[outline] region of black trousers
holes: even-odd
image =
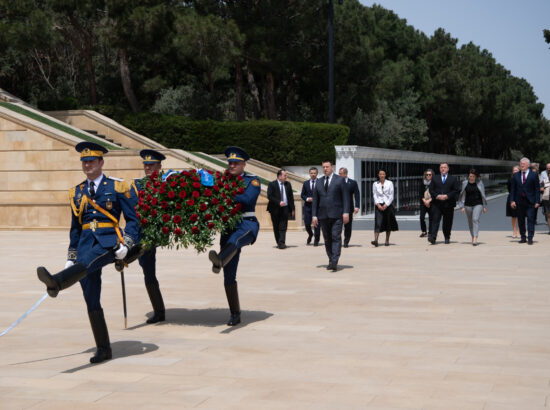
[[[421,232],[426,232],[431,233],[432,221],[431,212],[431,208],[432,207],[428,208],[422,203],[420,206],[420,222]],[[428,215],[429,219],[429,230],[426,229],[426,221],[425,223],[426,214]]]
[[[278,246],[285,245],[286,237],[286,233],[288,224],[289,214],[289,210],[288,206],[284,206],[286,207],[281,207],[277,210],[270,213],[271,217],[275,239]]]
[[[344,224],[344,244],[347,245],[349,244],[351,238],[352,230],[353,212],[352,210],[349,214],[349,222],[346,224]]]
[[[445,239],[450,239],[453,221],[454,215],[454,207],[443,207],[436,204],[435,205],[433,200],[431,206],[432,210],[430,216],[433,217],[433,222],[431,223],[430,236],[434,239],[436,239],[440,224],[442,218],[443,220],[443,225],[442,229]]]
[[[314,237],[314,243],[318,243],[320,239],[320,234],[321,228],[319,223],[314,229],[311,228],[312,220],[312,211],[311,207],[308,207],[304,206],[303,209],[303,216],[305,228],[308,235],[313,235]]]
[[[527,239],[532,240],[534,235],[535,229],[537,208],[536,210],[533,205],[532,205],[525,199],[522,197],[517,205],[518,221],[518,225],[520,233],[522,239],[526,239],[526,232],[527,234]],[[527,233],[526,231],[525,218],[527,218]]]
[[[329,263],[336,265],[338,262],[341,252],[341,248],[342,242],[341,238],[343,223],[342,217],[338,218],[328,218],[319,220],[323,234],[326,252],[329,259]]]

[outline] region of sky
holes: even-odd
[[[410,25],[430,36],[441,27],[454,38],[458,39],[458,46],[471,42],[490,52],[497,61],[517,77],[526,79],[532,86],[539,101],[544,104],[544,116],[550,120],[550,45],[545,42],[542,29],[550,29],[550,0],[383,0],[373,1],[359,0],[365,6],[371,6],[375,3],[393,11]]]

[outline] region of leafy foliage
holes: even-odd
[[[62,0],[0,0],[0,87],[44,109],[76,108],[90,104],[113,106],[122,111],[153,111],[158,113],[183,115],[192,120],[265,120],[322,122],[327,120],[328,47],[327,36],[328,1],[324,0],[259,0],[252,2],[229,0],[84,0],[77,2]],[[335,5],[335,110],[338,123],[351,127],[350,141],[377,146],[507,159],[519,152],[539,161],[550,151],[550,135],[542,106],[528,81],[514,77],[489,52],[471,43],[458,47],[458,40],[442,29],[427,34],[421,33],[393,12],[378,5],[364,6],[357,0],[347,0]],[[290,146],[275,160],[287,163],[297,157]],[[260,139],[271,135],[259,132],[252,145],[264,146]],[[285,126],[289,141],[295,139],[293,127]],[[543,30],[543,37],[550,45],[550,30]],[[180,127],[185,120],[173,120],[173,128]],[[174,135],[172,144],[181,144]],[[212,135],[212,125],[206,135]]]

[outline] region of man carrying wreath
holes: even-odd
[[[165,321],[165,307],[156,274],[156,248],[152,247],[146,251],[143,255],[139,257],[139,263],[143,271],[145,284],[154,312],[153,316],[146,321],[149,324]],[[145,174],[148,178],[155,172],[161,172],[162,166],[162,161],[166,159],[164,155],[157,151],[149,149],[140,150],[140,155],[142,159]],[[141,179],[134,180],[136,191],[142,190]]]
[[[243,218],[233,229],[222,234],[220,240],[221,252],[209,251],[209,258],[213,265],[211,270],[217,274],[223,267],[224,273],[224,284],[231,315],[227,325],[234,326],[240,323],[240,308],[237,285],[236,276],[242,246],[253,244],[256,240],[259,230],[259,223],[255,215],[255,208],[258,197],[261,191],[259,177],[243,172],[249,156],[242,148],[231,146],[224,151],[228,162],[228,171],[232,176],[243,178],[246,187],[243,193],[234,197],[234,202],[242,205]]]
[[[82,169],[87,179],[69,191],[69,198],[72,214],[67,262],[64,269],[53,276],[43,267],[37,267],[38,278],[46,285],[49,296],[56,297],[58,293],[79,281],[82,288],[97,349],[96,354],[90,358],[90,363],[98,363],[112,358],[109,336],[103,310],[100,303],[102,268],[116,260],[122,260],[137,241],[139,228],[137,216],[134,208],[135,200],[127,183],[120,179],[104,176],[102,169],[104,164],[103,155],[107,150],[101,145],[90,142],[81,142],[74,147],[80,154]],[[122,213],[126,221],[124,234],[119,227],[119,219]]]

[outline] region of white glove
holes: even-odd
[[[115,257],[116,259],[121,260],[127,255],[128,251],[128,247],[122,244],[119,244],[119,246],[115,252],[114,251]]]
[[[74,265],[74,261],[72,260],[67,260],[66,264],[65,265],[64,269],[66,269]]]

